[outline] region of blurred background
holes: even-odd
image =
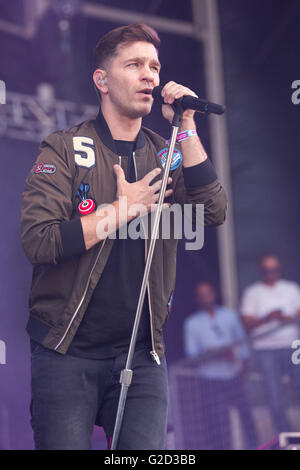
[[[131,23],[142,22],[154,27],[160,36],[161,84],[172,80],[191,88],[201,97],[227,106],[224,117],[196,115],[198,132],[229,196],[230,205],[227,222],[222,228],[206,228],[204,248],[200,251],[185,251],[184,241],[179,243],[177,279],[173,305],[164,333],[170,374],[170,407],[167,445],[171,449],[241,449],[273,446],[280,431],[300,432],[300,365],[292,361],[292,340],[300,340],[295,316],[300,308],[300,249],[299,186],[300,108],[295,97],[296,81],[300,81],[300,34],[299,30],[300,0],[126,0],[0,0],[0,77],[2,94],[0,98],[0,136],[2,217],[0,242],[0,449],[32,449],[33,444],[29,412],[30,386],[30,349],[25,327],[28,316],[27,302],[31,279],[31,267],[25,257],[19,239],[20,203],[26,177],[36,158],[40,141],[51,132],[96,117],[97,101],[92,84],[92,52],[99,38],[113,28]],[[253,339],[253,329],[245,316],[260,317],[279,311],[292,323],[294,333],[285,344],[280,338],[285,327],[278,313],[262,334],[260,348]],[[244,290],[257,282],[273,286],[282,279],[288,280],[276,305],[259,306],[260,292]],[[165,137],[170,137],[170,127],[161,114],[160,105],[154,104],[152,112],[143,123]],[[95,428],[92,447],[102,449],[106,446],[103,431]],[[277,266],[258,266],[261,255],[276,255]],[[200,331],[199,336],[189,334],[192,323]],[[200,335],[206,328],[209,332],[205,339]],[[269,284],[271,270],[276,278]],[[204,324],[203,316],[214,320]]]

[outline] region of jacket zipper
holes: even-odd
[[[150,351],[150,354],[153,360],[158,364],[160,364],[160,360],[158,355],[156,351],[155,350],[154,342],[153,327],[153,318],[151,304],[149,281],[148,280],[147,285],[148,301],[150,317],[151,343],[152,341],[152,351]],[[144,224],[141,218],[141,222],[142,226],[145,236],[145,259],[147,256],[147,251],[148,253],[146,235]],[[136,181],[138,177],[135,157],[135,152],[133,152],[133,158]]]
[[[106,239],[105,239],[98,253],[97,257],[90,273],[88,279],[83,295],[71,319],[63,336],[59,342],[55,347],[54,350],[57,350],[58,348],[64,340],[76,316],[84,300],[87,293],[88,288],[92,274],[98,261],[100,255],[106,242]],[[121,156],[118,157],[119,163],[120,167],[121,165]]]
[[[97,257],[90,273],[88,279],[83,295],[71,319],[63,336],[57,345],[55,346],[54,350],[57,350],[58,348],[64,340],[76,316],[84,300],[87,293],[88,288],[92,274],[98,261],[100,255],[102,251],[106,241],[106,239],[105,239],[98,253]]]
[[[105,238],[99,251],[96,259],[91,271],[82,297],[71,319],[63,336],[59,342],[55,347],[54,350],[57,350],[64,340],[73,322],[77,315],[80,308],[83,303],[86,296],[91,277],[97,263],[100,255],[104,247],[106,240]],[[157,364],[160,364],[160,360],[154,346],[153,324],[152,322],[153,318],[151,304],[150,296],[150,292],[149,281],[147,284],[148,301],[150,317],[151,343],[152,341],[152,351],[150,351],[150,355]],[[136,179],[137,181],[137,173],[135,156],[135,152],[133,152],[133,156],[134,166]],[[145,237],[145,256],[147,256],[147,241]],[[119,156],[119,164],[121,167],[122,158],[123,157]],[[145,228],[142,220],[141,219],[142,226],[145,234]]]

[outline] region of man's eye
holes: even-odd
[[[152,66],[152,70],[153,69],[157,72],[159,72],[159,68],[156,66]]]
[[[132,63],[128,64],[128,66],[136,66],[139,64],[135,63]]]

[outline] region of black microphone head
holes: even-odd
[[[152,93],[153,98],[158,100],[162,102],[164,102],[163,98],[161,94],[161,92],[163,88],[163,86],[157,86],[153,88]]]

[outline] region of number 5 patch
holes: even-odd
[[[86,137],[77,136],[73,138],[73,145],[75,153],[74,156],[76,165],[82,167],[87,168],[91,168],[95,166],[96,162],[95,152],[94,148],[95,148],[93,139]]]

